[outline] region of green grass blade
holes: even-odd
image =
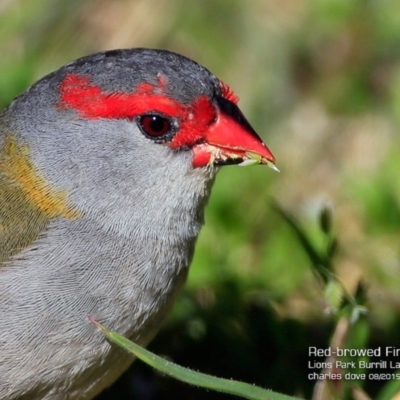
[[[296,400],[296,398],[266,390],[256,386],[242,382],[214,377],[206,374],[193,371],[168,361],[152,353],[115,332],[109,330],[90,317],[89,320],[104,333],[109,340],[137,357],[147,364],[160,371],[176,379],[196,386],[230,394],[240,396],[247,399],[254,400]]]

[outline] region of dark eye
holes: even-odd
[[[164,117],[159,115],[154,114],[152,115],[144,115],[140,117],[139,122],[142,130],[146,134],[152,137],[160,137],[168,133],[171,129],[171,124],[170,120]]]

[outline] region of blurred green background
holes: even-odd
[[[396,0],[129,0],[0,0],[0,109],[37,79],[75,58],[101,50],[129,47],[152,47],[169,49],[193,58],[214,72],[239,95],[241,108],[276,156],[280,175],[262,167],[226,167],[219,173],[206,214],[206,223],[198,243],[188,282],[171,315],[150,349],[186,366],[219,376],[243,380],[286,393],[311,398],[315,382],[307,380],[308,346],[327,347],[338,318],[327,313],[321,287],[313,275],[307,255],[288,225],[270,205],[273,199],[292,214],[306,230],[316,245],[325,246],[318,224],[318,215],[326,204],[333,210],[334,229],[339,240],[339,250],[334,261],[335,271],[350,293],[361,279],[367,284],[368,312],[360,329],[361,342],[369,348],[380,346],[400,346],[400,267],[399,262],[400,224],[399,141],[400,107],[400,2]],[[227,399],[231,397],[191,388],[163,377],[138,362],[117,384],[98,399]],[[382,398],[387,381],[357,382],[373,398]]]

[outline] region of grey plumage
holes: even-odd
[[[217,169],[212,163],[203,168],[192,168],[193,155],[189,148],[173,149],[164,143],[157,143],[141,133],[136,120],[126,118],[84,118],[76,110],[60,105],[60,84],[68,73],[91,77],[90,81],[107,93],[132,93],[141,83],[146,82],[156,86],[162,75],[168,79],[163,94],[183,104],[190,104],[203,95],[213,103],[215,96],[221,96],[221,87],[217,78],[205,69],[187,58],[163,51],[136,49],[102,53],[75,61],[42,79],[15,100],[0,116],[0,399],[90,399],[114,381],[133,361],[131,357],[108,343],[86,317],[90,316],[144,346],[151,340],[185,280],[193,253],[195,241],[203,222],[203,213]],[[22,166],[35,171],[39,183],[44,180],[51,199],[53,192],[61,193],[47,210],[44,205],[47,194],[38,199],[34,188],[16,179],[24,174]],[[51,214],[54,203],[63,205],[58,213]],[[16,173],[9,172],[10,162]],[[61,202],[63,192],[66,203]]]

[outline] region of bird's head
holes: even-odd
[[[168,51],[144,49],[129,49],[104,52],[79,59],[46,76],[13,102],[4,115],[9,121],[11,128],[23,145],[27,144],[34,164],[51,184],[66,190],[76,200],[92,205],[104,201],[104,208],[123,203],[142,208],[156,197],[163,198],[176,196],[176,192],[188,191],[201,192],[204,176],[211,181],[218,166],[233,164],[266,164],[274,167],[274,157],[238,108],[236,95],[208,70],[187,58]],[[194,181],[185,180],[187,176],[193,177]],[[100,188],[104,196],[99,194]]]
[[[206,69],[189,59],[167,51],[141,49],[106,52],[96,56],[78,60],[67,67],[60,86],[59,108],[73,109],[83,118],[92,120],[101,119],[124,119],[137,126],[141,135],[151,142],[168,147],[175,152],[186,151],[192,152],[192,167],[197,168],[213,165],[253,163],[274,165],[274,157],[247,121],[237,105],[238,99],[233,92]]]

